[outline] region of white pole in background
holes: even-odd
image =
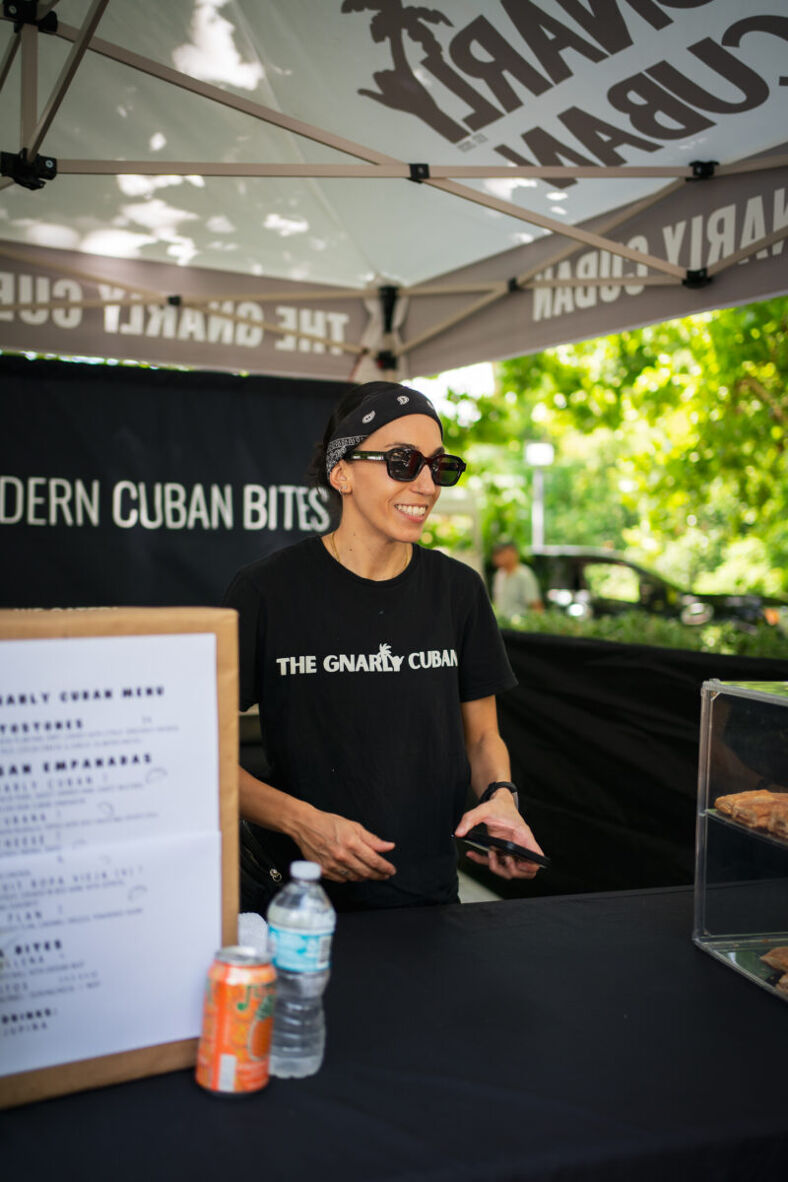
[[[532,505],[531,515],[532,525],[532,547],[541,548],[544,544],[544,472],[542,468],[534,467],[533,474]]]
[[[544,544],[544,468],[551,465],[554,459],[554,448],[551,443],[543,442],[528,442],[525,446],[525,460],[533,468],[531,523],[531,546],[535,549],[541,548]]]

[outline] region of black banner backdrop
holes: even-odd
[[[233,573],[242,565],[315,532],[325,532],[329,522],[324,496],[306,485],[305,475],[312,451],[344,383],[59,362],[0,356],[0,542],[3,576],[0,586],[1,607],[175,606],[217,604]]]
[[[462,869],[506,897],[658,887],[691,883],[694,877],[695,831],[702,682],[712,679],[740,682],[787,681],[788,661],[735,656],[509,631],[503,636],[519,685],[498,698],[500,726],[511,755],[513,778],[519,785],[521,807],[553,865],[540,873],[534,883],[505,882],[463,860]]]

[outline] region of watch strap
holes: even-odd
[[[490,800],[496,791],[501,788],[505,788],[511,791],[514,798],[515,806],[519,809],[519,797],[516,785],[510,781],[499,780],[490,782],[481,795],[478,802],[480,804],[484,803]]]

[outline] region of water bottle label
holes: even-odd
[[[299,932],[274,926],[269,923],[268,937],[273,956],[274,964],[278,967],[293,972],[313,972],[329,969],[332,930],[324,932]]]

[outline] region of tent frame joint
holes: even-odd
[[[712,160],[706,161],[696,160],[689,163],[692,170],[692,176],[686,178],[688,183],[707,180],[713,178],[719,162]]]
[[[30,190],[37,190],[43,188],[46,181],[54,179],[57,174],[57,161],[55,157],[38,155],[29,160],[26,148],[22,148],[18,153],[0,152],[0,175],[11,178],[19,185]]]
[[[517,277],[512,277],[507,282],[506,287],[509,295],[522,290],[522,286]]]
[[[383,371],[396,371],[398,367],[398,360],[397,356],[392,350],[386,349],[382,349],[375,354],[375,362],[379,369]]]
[[[50,10],[39,21],[37,12],[39,5],[38,0],[3,0],[3,17],[14,22],[14,32],[18,34],[24,25],[34,25],[43,33],[56,33],[58,28],[58,18],[54,11]]]
[[[430,179],[430,167],[428,163],[409,163],[409,180],[415,183],[420,184]]]
[[[167,301],[166,301],[169,306],[180,307],[182,303],[182,299],[181,295],[177,294],[172,294],[167,297]]]
[[[696,269],[688,269],[685,277],[682,281],[683,286],[692,290],[704,288],[713,282],[713,277],[709,275],[707,268],[703,267]]]

